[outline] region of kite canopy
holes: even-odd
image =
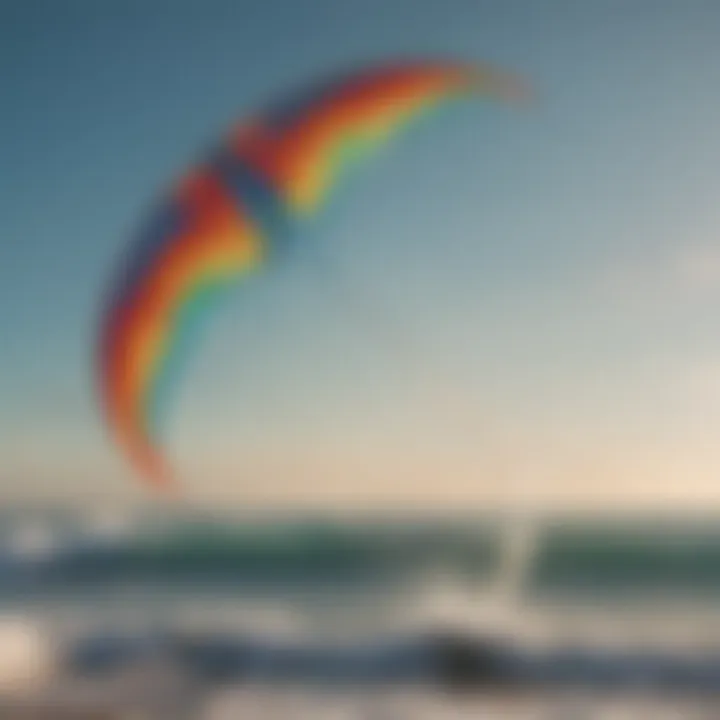
[[[99,354],[100,395],[111,431],[139,473],[157,488],[169,488],[174,482],[160,447],[163,417],[183,362],[193,347],[195,334],[210,306],[243,276],[271,263],[299,226],[322,207],[343,172],[420,117],[456,99],[481,95],[507,100],[522,96],[522,86],[513,78],[495,70],[453,63],[421,62],[379,67],[355,73],[311,89],[237,126],[205,160],[178,183],[139,236],[121,270],[102,323]]]

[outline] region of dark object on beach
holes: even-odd
[[[506,688],[513,683],[513,675],[505,659],[502,644],[491,640],[465,637],[446,633],[434,635],[431,641],[433,658],[435,658],[436,676],[441,686],[451,691],[467,691],[473,689],[485,690],[495,688]]]

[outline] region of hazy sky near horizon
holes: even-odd
[[[524,75],[536,91],[534,103],[520,111],[479,102],[412,132],[361,171],[297,264],[255,276],[213,318],[178,396],[167,435],[169,450],[191,497],[232,497],[237,503],[327,503],[348,507],[370,502],[485,506],[497,502],[720,502],[720,202],[720,90],[720,5],[712,0],[603,0],[581,3],[570,0],[63,0],[0,0],[0,138],[0,496],[143,496],[131,472],[106,435],[96,407],[92,358],[101,301],[119,257],[156,196],[233,121],[267,101],[334,70],[393,57],[450,57],[492,62]]]

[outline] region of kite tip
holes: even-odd
[[[146,484],[156,493],[167,497],[176,495],[178,489],[177,484],[164,458],[145,445],[136,455],[140,471],[145,480]]]
[[[154,491],[163,496],[168,497],[173,497],[177,495],[178,491],[178,486],[168,468],[163,465],[159,465],[155,467],[150,475],[150,481]]]

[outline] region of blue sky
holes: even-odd
[[[332,69],[410,55],[490,61],[524,75],[536,90],[536,101],[522,112],[479,103],[413,132],[361,172],[296,264],[256,276],[214,317],[178,397],[168,430],[168,446],[190,494],[250,503],[441,503],[548,502],[715,501],[720,458],[720,240],[720,182],[719,5],[708,1],[432,0],[258,0],[253,2],[182,0],[0,0],[1,171],[0,178],[0,496],[142,496],[142,491],[106,435],[96,409],[91,355],[103,296],[121,253],[155,198],[233,119]]]

